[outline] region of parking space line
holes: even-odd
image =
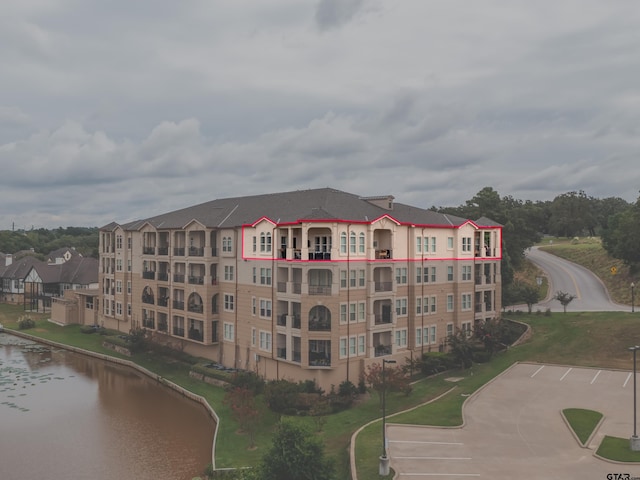
[[[531,376],[531,378],[534,378],[544,367],[544,365],[542,366],[535,371]]]
[[[573,368],[569,368],[565,373],[560,379],[560,381],[563,381],[566,376],[573,370]]]
[[[599,370],[590,383],[592,385],[593,385],[598,377],[602,371],[603,370]]]
[[[472,457],[435,457],[415,456],[395,456],[392,458],[397,459],[410,459],[417,460],[415,459],[428,460],[472,460]]]
[[[633,374],[631,373],[629,373],[622,387],[625,388],[627,384],[631,378]]]
[[[461,446],[465,444],[458,442],[445,442],[423,441],[407,441],[397,440],[393,440],[388,442],[389,443],[397,443],[418,444],[443,445],[446,445]]]
[[[418,476],[424,476],[435,477],[439,476],[454,477],[480,477],[480,474],[466,473],[401,473],[399,477]]]

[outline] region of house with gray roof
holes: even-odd
[[[501,289],[500,270],[502,227],[487,219],[475,221],[395,202],[393,194],[367,197],[327,188],[219,199],[123,224],[113,222],[100,228],[99,293],[98,322],[125,332],[137,327],[149,329],[155,339],[227,366],[254,371],[267,378],[312,379],[325,389],[347,380],[356,383],[367,366],[385,359],[403,359],[429,351],[446,349],[446,338],[457,330],[471,332],[474,325],[499,316]]]

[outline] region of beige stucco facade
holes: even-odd
[[[359,222],[333,218],[283,223],[273,218],[256,215],[255,221],[230,228],[211,227],[193,219],[180,228],[164,228],[147,221],[127,226],[113,224],[100,231],[100,303],[97,322],[124,332],[138,325],[156,333],[155,337],[227,366],[254,371],[269,379],[283,378],[295,380],[315,379],[324,390],[348,380],[356,384],[367,365],[385,358],[403,362],[426,351],[444,349],[447,336],[457,329],[472,330],[474,323],[497,317],[500,311],[501,283],[500,271],[501,227],[483,226],[470,221],[455,224],[421,225],[395,219],[392,209],[373,219]]]

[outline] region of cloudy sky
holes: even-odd
[[[0,229],[69,226],[101,226],[111,221],[122,223],[218,198],[329,186],[364,196],[393,194],[397,201],[427,208],[462,204],[485,186],[522,200],[551,200],[558,194],[580,190],[599,198],[617,196],[635,202],[640,190],[640,10],[635,0],[400,0],[109,0],[2,0],[0,35]]]

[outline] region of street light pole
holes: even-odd
[[[637,359],[637,351],[640,350],[640,346],[636,345],[637,346],[629,347],[629,350],[633,352],[633,385],[634,393],[633,397],[634,407],[634,424],[633,435],[630,440],[630,446],[632,451],[640,451],[640,440],[637,435],[637,389],[636,391],[637,383],[636,379],[637,365],[636,361]]]
[[[630,286],[631,288],[631,297],[632,303],[631,308],[631,312],[634,313],[634,294],[635,284],[632,282]]]
[[[395,364],[397,360],[389,360],[383,359],[382,362],[382,455],[380,456],[379,475],[386,476],[389,474],[389,460],[387,456],[386,425],[386,387],[385,366],[387,363],[391,364]]]

